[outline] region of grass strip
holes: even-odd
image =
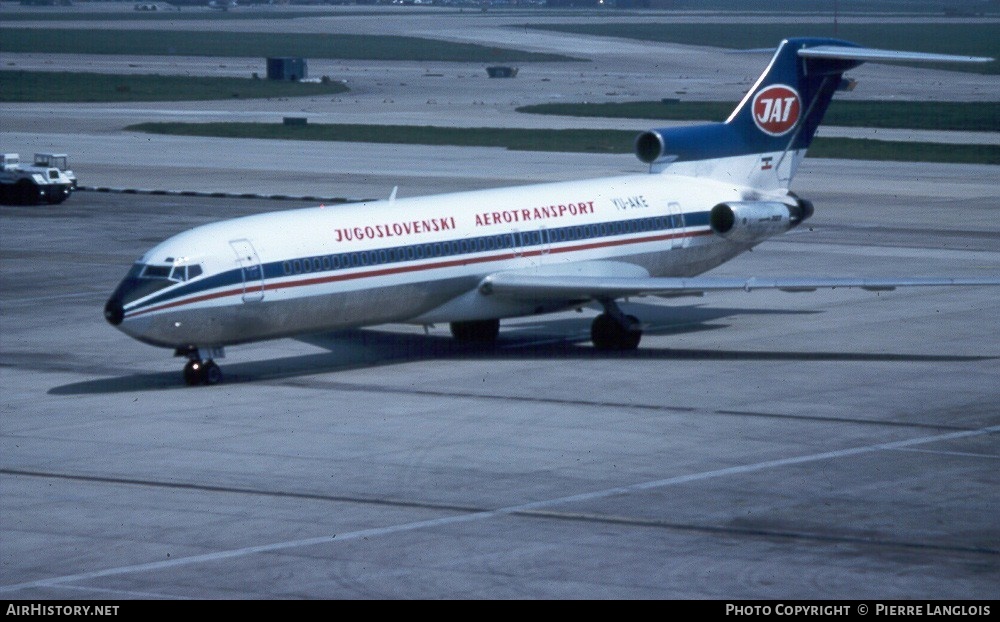
[[[243,78],[221,78],[147,75],[119,75],[91,73],[0,71],[0,102],[113,102],[213,100],[313,96],[343,93],[349,89],[341,83],[333,81],[324,83],[298,82]]]
[[[823,119],[823,125],[830,126],[965,131],[1000,131],[1000,102],[926,102],[904,101],[851,101],[834,99]],[[703,121],[724,121],[736,107],[737,102],[695,101],[666,102],[643,101],[618,103],[563,103],[531,105],[517,108],[517,112],[568,116]]]
[[[835,27],[831,20],[820,23],[758,23],[751,26],[739,23],[684,24],[660,22],[656,23],[594,23],[526,24],[520,27],[567,33],[703,46],[722,47],[737,50],[773,48],[783,39],[791,37],[833,37],[876,48],[1000,58],[1000,40],[995,22],[886,23],[840,23]],[[927,67],[938,67],[950,70],[992,74],[1000,73],[1000,61],[970,64],[948,63],[938,65],[918,64]]]
[[[631,153],[637,132],[610,130],[548,130],[530,129],[340,124],[310,124],[302,126],[275,124],[221,122],[217,123],[145,123],[128,126],[126,130],[161,134],[212,137],[435,145],[500,147],[513,150],[594,153]],[[816,138],[809,152],[810,157],[847,159],[989,164],[1000,164],[1000,147],[989,145],[961,145],[840,138]]]
[[[1,28],[0,33],[0,53],[45,53],[146,56],[287,57],[302,57],[310,59],[390,60],[397,61],[508,62],[569,61],[581,60],[560,55],[529,52],[513,49],[402,36],[343,34],[294,34],[255,32],[217,32],[143,29],[135,30],[16,28]]]

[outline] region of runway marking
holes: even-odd
[[[970,457],[990,458],[995,459],[1000,459],[1000,455],[992,454],[986,454],[966,452],[961,452],[937,450],[933,450],[910,448],[898,448],[897,451],[903,451],[925,453]]]
[[[593,522],[725,535],[862,544],[870,546],[885,546],[923,550],[995,555],[1000,555],[1000,549],[861,537],[857,536],[774,530],[770,529],[669,522],[662,519],[537,509],[514,512],[518,516],[577,522]],[[190,483],[74,475],[22,470],[0,469],[0,474],[101,483],[105,483],[270,497],[316,500],[334,503],[350,503],[364,505],[379,505],[472,513],[487,512],[487,508],[401,499],[319,494],[194,484]],[[83,591],[103,591],[164,599],[163,595],[100,588],[72,587],[64,584],[53,588],[77,589]],[[906,451],[949,454],[994,458],[1000,458],[992,455],[900,448],[895,451]]]
[[[1000,425],[980,429],[870,445],[789,458],[785,458],[679,476],[516,505],[498,509],[444,517],[350,532],[241,548],[204,554],[48,578],[0,587],[0,594],[31,588],[55,587],[70,583],[112,576],[160,570],[243,557],[263,553],[390,535],[418,530],[472,522],[536,511],[563,504],[584,502],[733,475],[739,475],[770,469],[854,456],[888,450],[895,450],[930,443],[967,438],[1000,432]]]
[[[150,592],[127,590],[123,590],[83,586],[78,586],[63,584],[51,587],[59,589],[74,591],[93,593],[95,592],[116,595],[120,597],[138,597],[143,599],[170,600],[192,600],[192,597],[171,595]]]

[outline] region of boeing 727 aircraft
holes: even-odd
[[[637,157],[650,166],[649,174],[363,203],[335,208],[312,208],[250,216],[198,227],[170,238],[142,255],[107,301],[105,319],[133,338],[188,358],[183,375],[188,384],[215,384],[222,378],[215,360],[223,355],[223,346],[331,330],[387,323],[449,323],[456,340],[491,341],[497,337],[500,319],[564,310],[595,302],[604,308],[592,323],[591,338],[598,349],[635,349],[642,338],[640,319],[624,314],[615,301],[631,295],[679,296],[721,290],[777,289],[799,291],[850,286],[880,291],[905,286],[1000,285],[999,278],[959,279],[788,277],[739,279],[698,276],[811,217],[814,205],[789,192],[789,185],[835,92],[846,83],[842,73],[867,61],[988,61],[992,59],[877,50],[833,39],[784,39],[764,72],[725,123],[649,130],[636,138]]]

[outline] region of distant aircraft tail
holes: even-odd
[[[867,61],[948,62],[989,62],[989,58],[893,51],[865,48],[849,42],[822,38],[793,38],[782,41],[765,71],[725,122],[695,126],[653,129],[638,136],[635,146],[637,158],[651,165],[651,171],[678,174],[694,174],[766,190],[787,189],[810,144],[835,92],[850,89],[853,85],[842,77],[844,72]]]

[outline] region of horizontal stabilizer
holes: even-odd
[[[798,49],[798,56],[805,58],[830,59],[875,62],[950,62],[979,63],[992,62],[994,58],[915,52],[899,51],[860,47],[833,45],[822,45]]]

